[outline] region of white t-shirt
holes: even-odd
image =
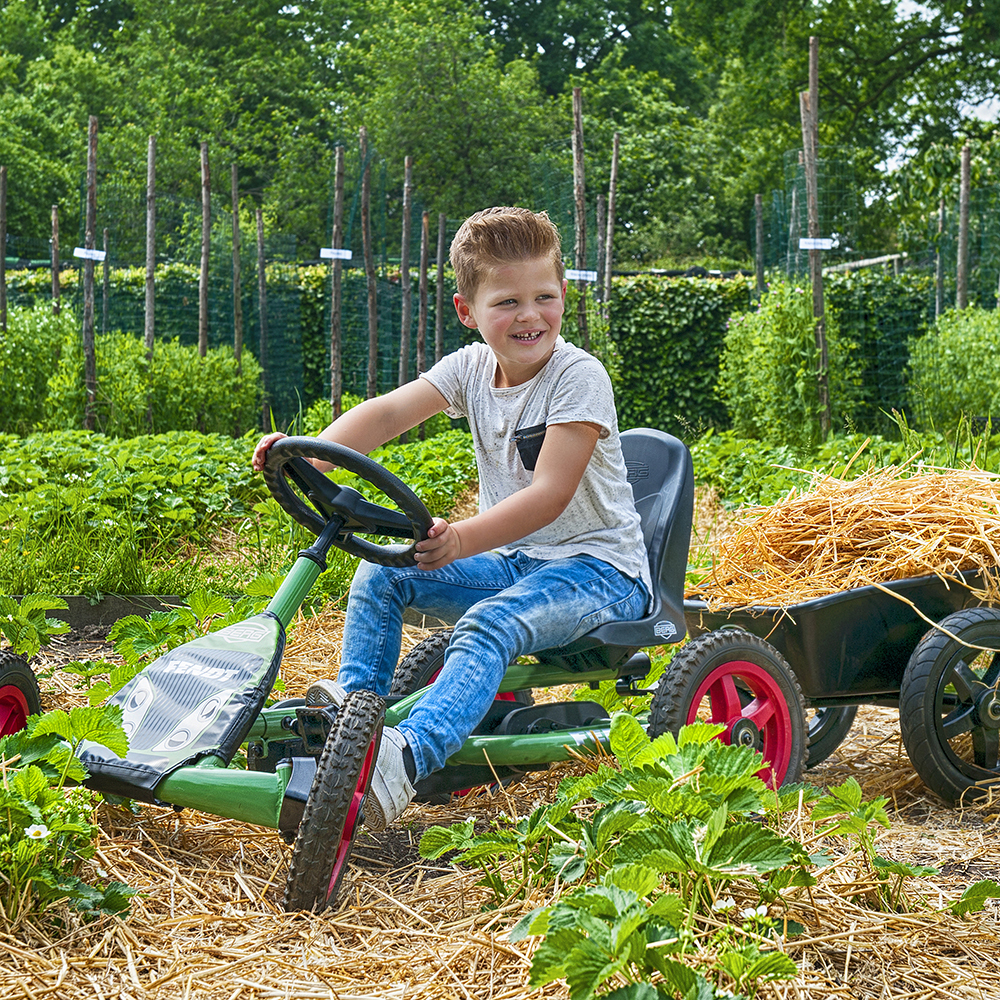
[[[517,386],[502,389],[495,386],[496,360],[487,344],[475,343],[459,349],[422,374],[448,401],[448,414],[467,417],[474,441],[479,477],[479,507],[483,512],[532,482],[533,472],[526,469],[514,439],[515,431],[538,426],[584,421],[601,426],[599,439],[576,492],[564,512],[551,523],[498,551],[521,551],[533,559],[549,560],[587,553],[609,563],[630,577],[641,579],[652,592],[648,560],[622,453],[610,377],[597,358],[559,338],[551,359],[532,380]]]

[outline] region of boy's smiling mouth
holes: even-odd
[[[543,332],[538,330],[512,334],[513,339],[524,342],[534,341],[542,336]]]

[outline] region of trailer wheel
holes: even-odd
[[[792,670],[775,648],[742,629],[725,629],[701,635],[688,642],[677,652],[659,682],[651,704],[649,735],[654,737],[668,731],[677,734],[682,726],[702,719],[726,725],[720,738],[725,742],[754,746],[763,755],[765,764],[759,776],[772,787],[800,780],[807,752],[805,710],[801,691]]]
[[[0,651],[0,736],[10,735],[25,728],[28,716],[39,713],[41,709],[41,701],[39,688],[36,676],[24,657],[5,651]]]
[[[910,657],[901,683],[899,718],[902,738],[913,766],[927,786],[949,802],[971,801],[986,794],[988,787],[1000,779],[1000,610],[982,607],[952,613],[922,637]]]
[[[339,711],[329,733],[319,761],[295,840],[283,901],[285,911],[308,910],[319,912],[334,903],[343,879],[356,835],[363,819],[362,810],[376,763],[384,712],[384,701],[371,691],[357,691],[350,694]]]
[[[807,714],[807,742],[808,750],[807,769],[812,769],[831,755],[840,745],[849,733],[857,713],[857,706],[836,707],[832,706],[822,706]]]

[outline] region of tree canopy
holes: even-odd
[[[238,162],[243,195],[264,206],[271,224],[298,237],[300,252],[310,257],[329,240],[329,193],[334,147],[343,142],[354,150],[362,124],[384,162],[389,189],[401,187],[404,157],[412,156],[419,201],[456,219],[488,203],[537,199],[540,163],[569,171],[570,95],[574,85],[583,89],[589,199],[607,184],[613,133],[621,134],[622,152],[617,218],[625,252],[638,261],[724,256],[746,260],[753,197],[782,185],[782,154],[801,145],[798,92],[807,88],[809,36],[820,41],[820,143],[850,150],[866,200],[883,206],[866,238],[884,244],[933,206],[942,189],[933,178],[953,163],[964,140],[992,152],[1000,77],[1000,4],[983,0],[671,0],[301,0],[8,0],[0,5],[0,162],[8,165],[9,232],[43,239],[48,233],[49,207],[58,203],[66,219],[78,219],[88,115],[99,117],[101,175],[141,193],[148,135],[156,135],[158,187],[163,193],[194,198],[199,186],[199,144],[209,142],[213,182],[221,196],[228,192],[228,164]]]

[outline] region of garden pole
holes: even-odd
[[[423,211],[421,219],[421,230],[420,253],[418,276],[418,310],[416,348],[416,367],[417,375],[426,370],[426,339],[428,319],[428,278],[429,256],[429,212]],[[425,427],[423,422],[420,426],[419,436],[422,441],[425,437]]]
[[[755,257],[756,289],[759,295],[765,291],[764,263],[764,250],[763,197],[759,192],[755,197]]]
[[[965,309],[968,304],[969,209],[971,180],[971,148],[967,144],[962,147],[961,158],[959,218],[956,308]]]
[[[605,239],[605,283],[603,300],[606,313],[609,315],[612,290],[613,258],[613,238],[615,222],[617,184],[618,177],[620,144],[620,133],[615,131],[613,139],[612,159],[609,186],[607,214],[607,227]]]
[[[90,257],[84,257],[84,300],[82,342],[84,361],[85,406],[83,426],[84,430],[93,430],[95,422],[95,407],[97,386],[96,377],[96,361],[94,339],[94,260]],[[89,116],[86,197],[85,249],[92,251],[95,247],[96,205],[96,167],[98,120],[95,116]]]
[[[944,272],[943,267],[943,257],[941,243],[943,237],[945,217],[945,200],[943,196],[939,200],[938,221],[938,238],[935,259],[935,320],[939,317],[943,310]]]
[[[583,130],[582,117],[582,87],[573,87],[573,115],[574,123],[572,137],[574,168],[575,228],[575,268],[581,271],[586,269],[586,222]],[[586,307],[586,281],[578,278],[577,283],[578,296],[577,309],[577,319],[582,348],[586,351],[590,349]]]
[[[238,170],[236,162],[231,164],[232,235],[233,299],[234,341],[234,354],[238,376],[243,373],[241,361],[243,342],[242,285],[241,276],[241,236],[239,218],[239,203]]]
[[[266,433],[272,430],[270,415],[268,347],[267,306],[264,233],[262,210],[257,207],[256,212],[259,327],[259,357],[262,373],[263,394],[261,430]]]
[[[412,290],[410,272],[410,256],[412,193],[412,156],[405,156],[402,213],[402,234],[400,266],[401,306],[401,326],[398,383],[400,386],[409,381],[409,358],[411,339],[412,309]],[[406,434],[400,439],[405,442]]]
[[[807,203],[808,233],[811,240],[819,240],[820,231],[818,184],[818,37],[811,35],[809,46],[809,91],[800,93],[800,110],[802,122],[804,164]],[[828,357],[826,341],[821,250],[814,246],[808,251],[815,323],[815,341],[818,357],[817,381],[821,436],[825,441],[831,429],[831,415],[828,386]]]
[[[156,215],[156,191],[155,168],[156,144],[155,136],[150,135],[148,139],[147,158],[146,225],[145,309],[144,322],[144,342],[147,364],[151,363],[154,349],[155,297],[155,237]]]
[[[110,280],[108,252],[108,228],[104,227],[102,237],[102,245],[104,253],[104,258],[102,264],[102,334],[108,333],[108,319]]]
[[[596,200],[597,264],[597,281],[595,287],[595,297],[598,302],[603,301],[604,278],[605,268],[605,244],[601,237],[606,228],[606,197],[603,193],[599,193]]]
[[[203,141],[200,148],[201,153],[202,230],[199,281],[199,305],[198,348],[199,356],[204,358],[207,354],[208,334],[208,280],[209,252],[211,229],[210,179],[207,141]]]
[[[436,264],[435,317],[435,363],[441,360],[444,354],[444,275],[446,231],[446,215],[442,211],[438,218],[438,230]]]
[[[335,257],[333,261],[330,339],[330,375],[332,420],[338,419],[342,411],[342,394],[343,390],[341,314],[342,306],[342,280],[343,260]],[[343,145],[337,145],[335,155],[335,188],[332,245],[334,249],[343,249],[344,235],[343,226],[345,167],[345,149]]]
[[[362,164],[362,185],[361,214],[364,263],[366,275],[368,314],[368,329],[369,337],[366,393],[368,398],[373,398],[377,393],[378,337],[377,296],[376,276],[371,235],[370,214],[371,181],[366,128],[362,126],[359,132],[359,141]]]
[[[52,305],[53,315],[58,316],[61,310],[60,298],[61,294],[59,250],[59,220],[58,205],[52,205],[51,211],[52,227],[51,250],[52,296]]]
[[[0,330],[6,335],[7,327],[7,297],[6,274],[7,234],[7,168],[4,164],[0,169]]]

